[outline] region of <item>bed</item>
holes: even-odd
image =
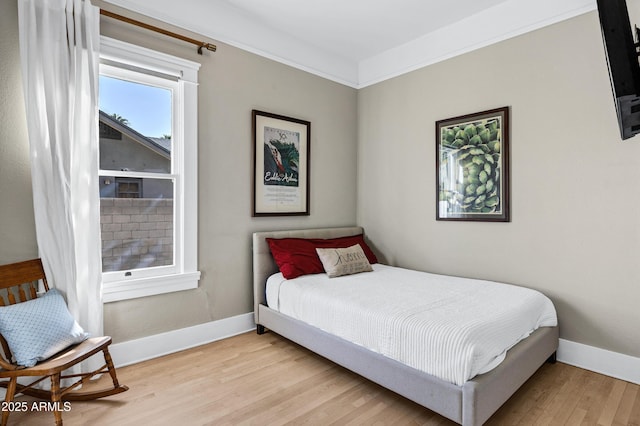
[[[300,320],[293,318],[267,306],[266,284],[268,279],[279,272],[266,239],[297,238],[308,238],[323,239],[353,236],[363,234],[362,227],[343,227],[286,231],[258,232],[253,234],[253,273],[255,320],[259,335],[268,329],[309,349],[356,373],[465,426],[482,425],[546,360],[554,360],[558,344],[558,327],[540,327],[509,350],[501,363],[490,371],[476,376],[458,385],[437,377],[354,343]]]

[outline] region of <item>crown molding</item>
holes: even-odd
[[[468,52],[572,18],[596,9],[595,0],[508,0],[500,4],[402,45],[361,61],[359,65],[358,88],[362,88]],[[500,25],[488,25],[495,21]]]
[[[170,0],[104,0],[109,3],[176,26],[255,54],[353,88],[363,88],[429,65],[595,10],[596,0],[507,0],[495,6],[407,43],[358,62],[345,59],[317,46],[312,46],[269,27],[236,9],[226,2],[210,2],[206,0],[198,0],[191,5],[191,10],[203,10],[211,13],[186,13],[183,3]],[[499,23],[495,25],[486,24],[492,22]],[[211,9],[215,6],[215,14]]]
[[[191,0],[187,9],[183,3],[172,0],[103,0],[105,2],[172,25],[203,36],[307,72],[338,83],[352,87],[357,87],[357,63],[331,53],[319,47],[310,45],[255,20],[223,1]],[[218,45],[219,50],[225,48]]]

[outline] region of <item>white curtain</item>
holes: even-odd
[[[102,303],[98,176],[98,116],[99,10],[87,0],[18,0],[21,61],[31,159],[33,195],[38,247],[50,285],[61,290],[66,296],[69,309],[84,329],[96,337],[103,334]]]

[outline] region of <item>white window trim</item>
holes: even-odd
[[[197,99],[198,71],[201,64],[102,36],[101,41],[101,61],[117,66],[150,71],[177,81],[182,107],[174,109],[174,135],[182,134],[184,139],[181,143],[176,143],[173,148],[174,168],[174,173],[182,177],[175,179],[177,197],[174,201],[175,220],[174,251],[174,262],[176,266],[171,268],[161,267],[132,272],[128,277],[123,270],[120,279],[114,280],[112,272],[103,274],[103,303],[197,288],[201,273],[197,269]],[[154,270],[157,275],[149,276]]]

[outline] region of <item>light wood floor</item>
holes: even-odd
[[[64,425],[181,425],[352,425],[455,425],[446,419],[342,368],[273,333],[260,336],[253,332],[117,370],[120,381],[131,388],[128,392],[98,401],[71,403],[70,411],[63,413]],[[544,365],[489,421],[487,425],[640,425],[640,386],[586,371],[560,363]],[[10,425],[53,425],[53,415],[48,412],[11,413]],[[20,401],[34,401],[25,396]]]

